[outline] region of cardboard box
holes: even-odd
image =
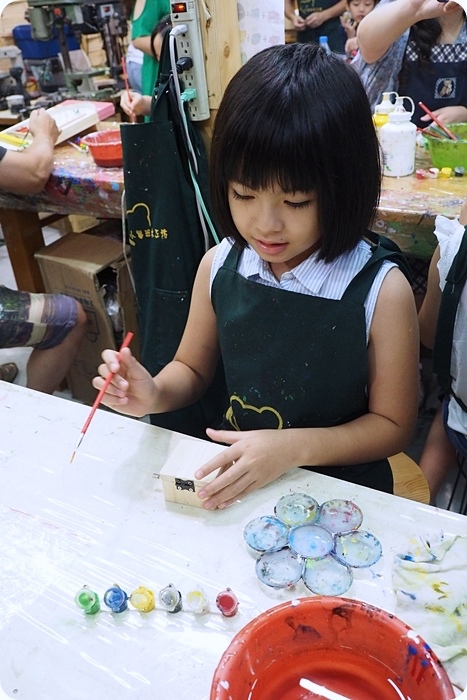
[[[90,383],[101,361],[101,352],[107,348],[117,349],[126,331],[130,330],[136,333],[131,345],[132,352],[139,357],[139,345],[136,314],[136,301],[129,273],[123,254],[121,240],[97,235],[71,233],[38,251],[35,256],[39,264],[47,293],[64,293],[74,297],[80,301],[88,317],[87,333],[76,359],[66,377],[73,397],[91,405],[97,393]]]

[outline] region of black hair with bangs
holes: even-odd
[[[230,81],[220,105],[215,123],[211,146],[210,180],[213,214],[223,236],[232,237],[241,246],[247,245],[234,225],[230,212],[228,197],[229,182],[235,181],[255,191],[277,184],[287,193],[316,191],[318,206],[318,219],[321,232],[320,257],[329,262],[355,247],[373,221],[380,195],[381,174],[378,143],[367,96],[357,73],[334,54],[329,55],[317,45],[295,43],[270,47],[253,56]]]

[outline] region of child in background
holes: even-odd
[[[349,57],[354,57],[358,51],[357,32],[358,25],[361,21],[370,11],[374,9],[377,0],[347,0],[347,11],[340,18],[341,24],[346,36],[345,49],[345,54]]]
[[[393,478],[386,458],[405,448],[411,437],[417,414],[418,378],[418,326],[411,287],[402,273],[382,247],[373,248],[364,238],[376,212],[380,188],[378,145],[369,105],[359,78],[349,65],[316,45],[295,43],[267,48],[250,59],[230,81],[218,110],[211,145],[211,193],[213,214],[224,239],[204,256],[196,277],[186,329],[173,361],[153,378],[126,348],[120,354],[107,349],[93,384],[99,390],[109,372],[117,372],[103,398],[107,407],[136,417],[189,405],[204,394],[222,355],[230,400],[221,430],[208,428],[207,437],[228,447],[195,473],[199,479],[220,468],[218,476],[200,492],[204,508],[223,508],[293,468],[305,465],[307,469],[390,492]],[[349,142],[349,124],[360,124]]]
[[[346,9],[346,0],[284,0],[284,16],[289,19],[297,33],[297,42],[304,43],[319,43],[319,37],[323,35],[327,36],[329,48],[334,52],[342,54],[344,49],[344,39],[342,35],[339,18]],[[298,14],[294,11],[298,8]]]
[[[427,438],[420,461],[420,466],[428,481],[433,503],[443,482],[456,462],[456,449],[462,455],[467,455],[467,413],[460,403],[467,404],[467,375],[465,370],[467,343],[467,288],[463,289],[456,315],[452,348],[452,357],[445,359],[452,375],[452,390],[444,398],[435,416]],[[464,226],[467,225],[467,199],[463,206],[458,220],[450,220],[442,216],[436,217],[435,234],[438,240],[438,245],[433,255],[429,270],[427,292],[419,314],[421,342],[428,348],[433,348],[435,344],[435,336],[443,290],[446,285],[446,277],[465,234]]]

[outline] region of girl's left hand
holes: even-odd
[[[216,478],[199,492],[199,496],[203,501],[203,509],[225,508],[250,492],[273,481],[295,465],[291,461],[291,445],[292,431],[284,430],[259,430],[240,432],[227,430],[223,431],[208,429],[207,434],[214,441],[231,445],[227,449],[208,462],[196,472],[195,479],[201,479],[216,470],[222,469]]]
[[[443,107],[431,112],[444,124],[466,122],[467,120],[467,108],[459,105],[460,106],[451,106]],[[432,121],[431,117],[426,114],[419,119],[422,121],[431,123]]]

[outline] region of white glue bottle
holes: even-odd
[[[373,115],[373,121],[378,134],[380,129],[384,124],[388,122],[389,114],[394,110],[395,106],[395,102],[392,102],[391,95],[394,95],[396,99],[399,97],[397,92],[393,91],[389,92],[382,92],[382,101],[375,106],[375,111]]]
[[[407,176],[413,173],[415,165],[416,125],[410,121],[415,109],[413,100],[409,97],[402,96],[397,98],[395,108],[389,115],[388,122],[381,127],[379,135],[381,147],[383,154],[383,175],[393,177]],[[404,99],[411,103],[411,111],[405,111],[403,104]]]

